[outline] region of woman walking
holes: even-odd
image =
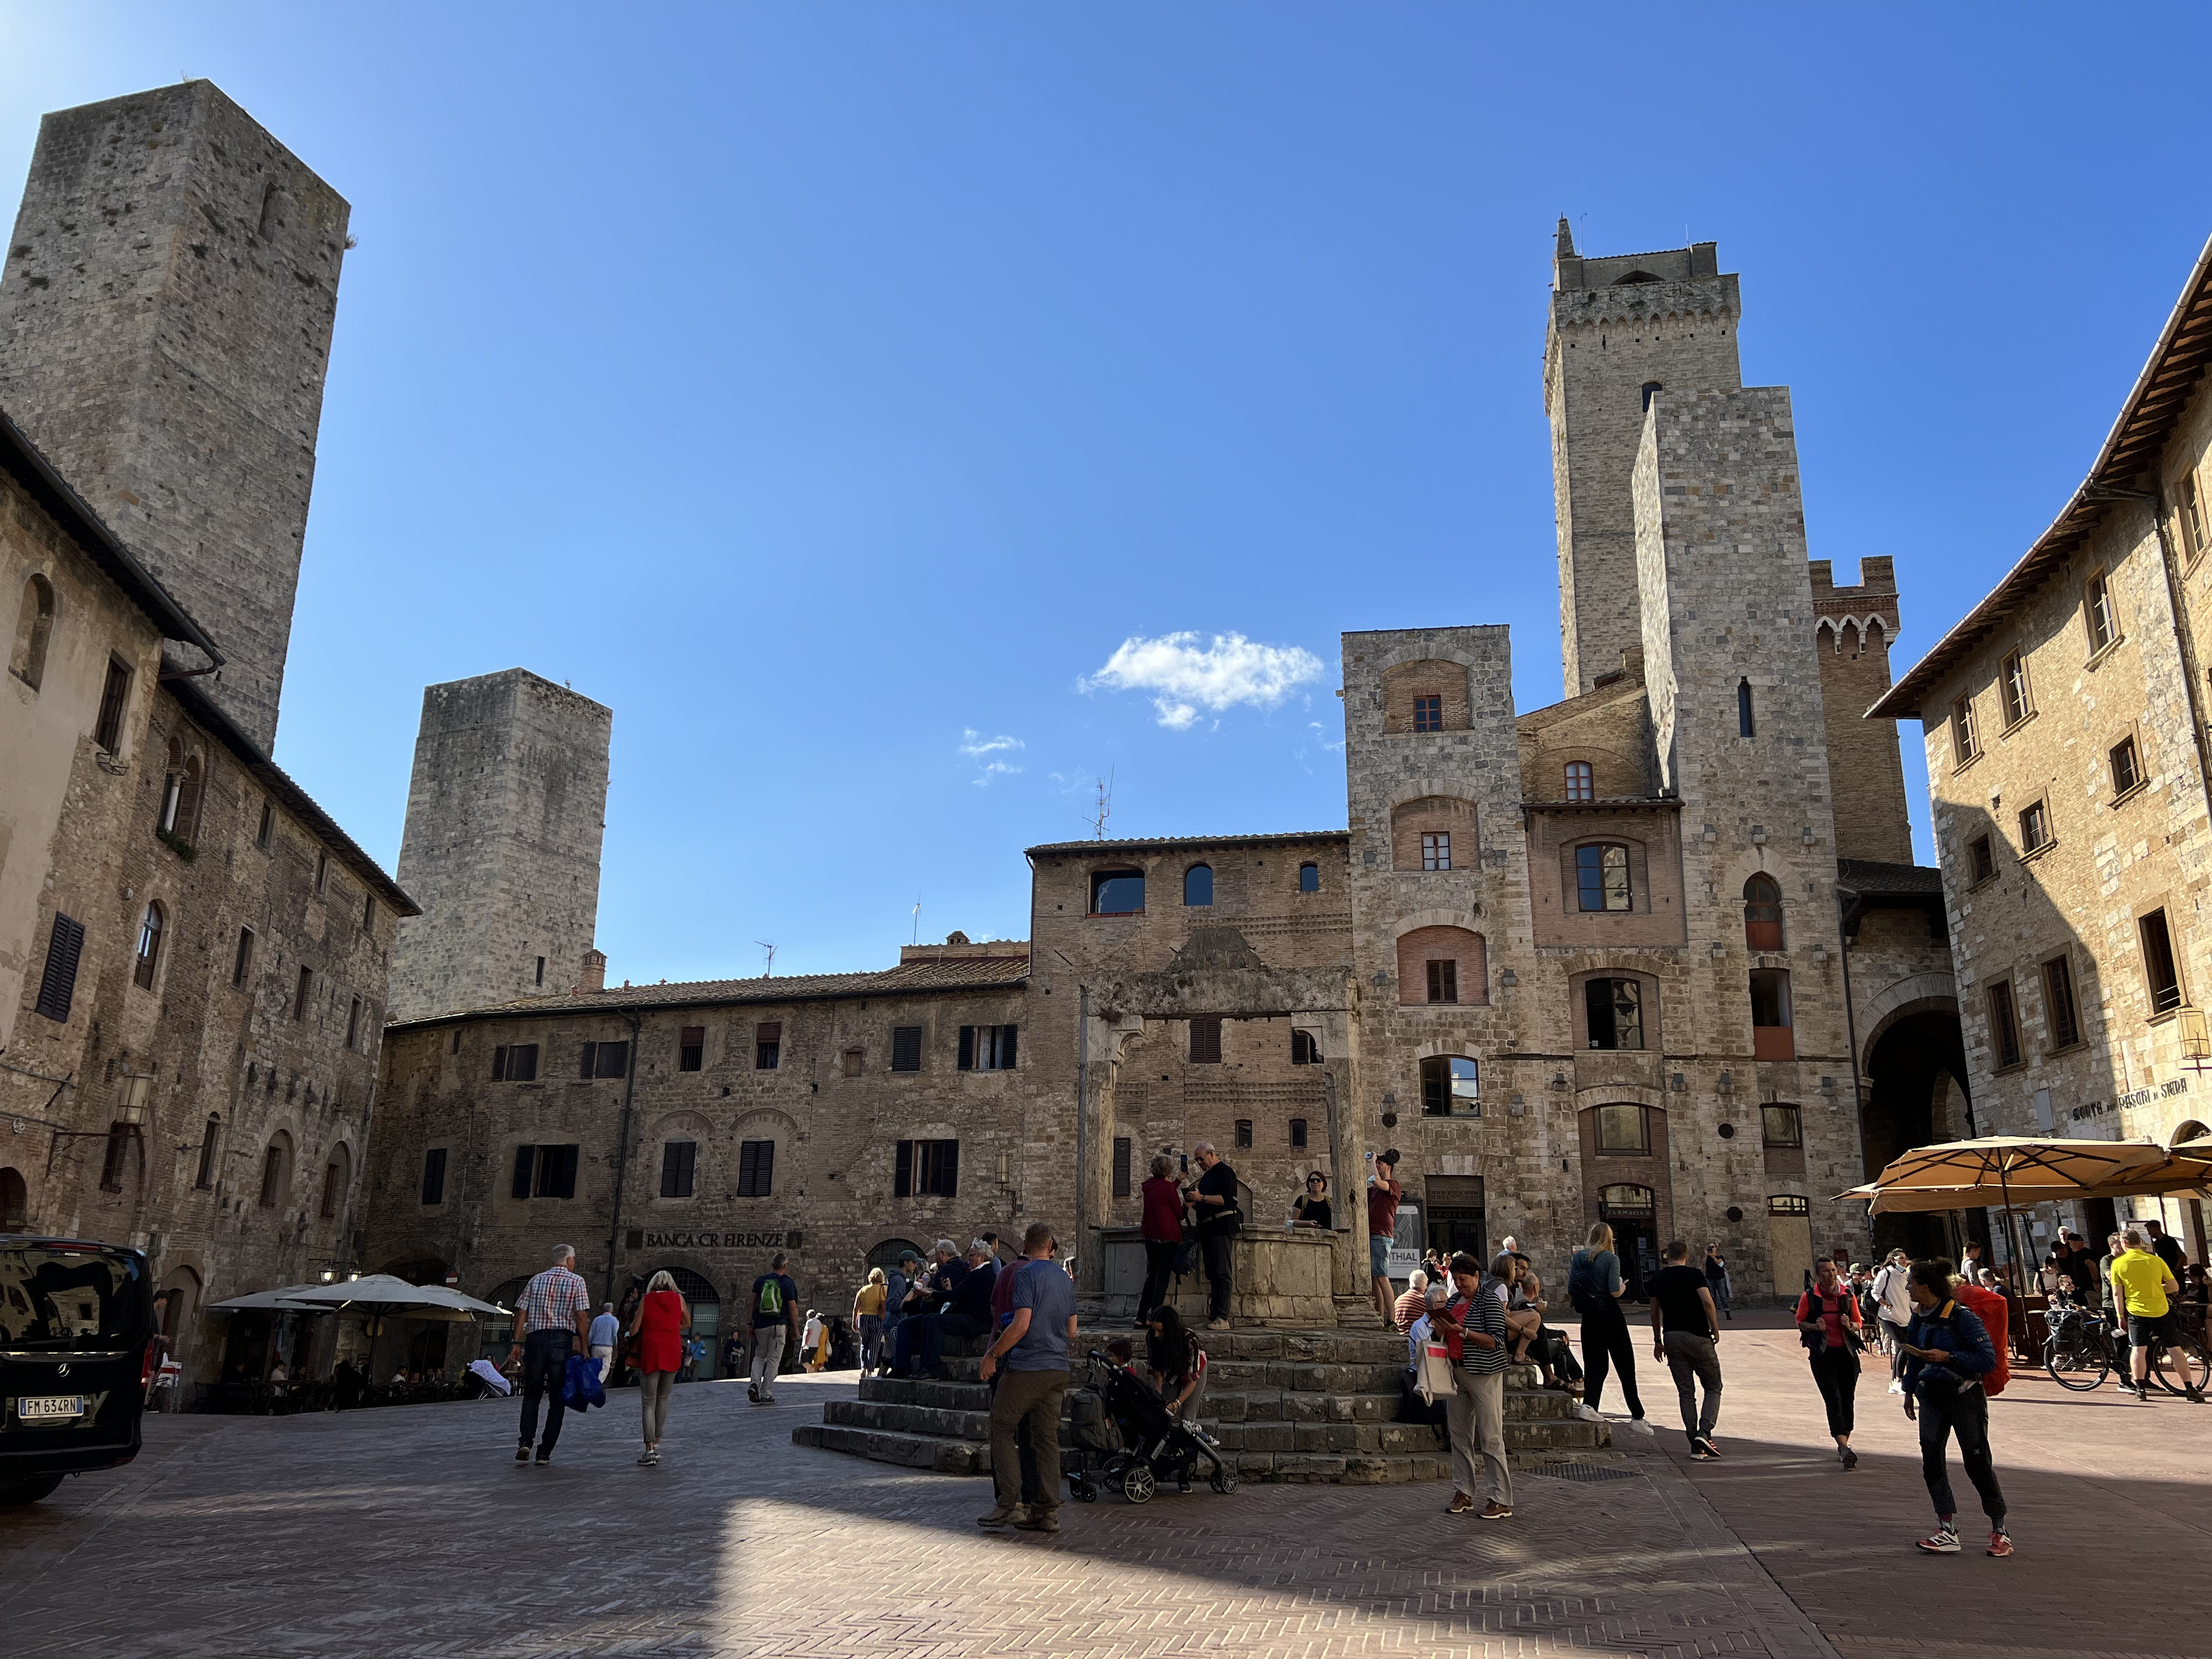
[[[1184,1206],[1181,1188],[1173,1177],[1175,1164],[1164,1154],[1152,1159],[1150,1177],[1142,1185],[1141,1233],[1146,1250],[1146,1272],[1138,1305],[1142,1311],[1165,1304],[1177,1255],[1184,1237],[1182,1218]]]
[[[860,1376],[868,1377],[877,1368],[879,1360],[888,1287],[884,1268],[871,1268],[866,1280],[857,1292],[853,1304],[853,1316],[860,1346]]]
[[[686,1355],[683,1332],[690,1322],[690,1311],[670,1272],[665,1269],[654,1273],[633,1316],[628,1333],[635,1339],[634,1362],[639,1370],[644,1452],[637,1461],[641,1466],[657,1467],[659,1462],[659,1443],[665,1426],[671,1390]]]
[[[1584,1356],[1587,1370],[1585,1400],[1577,1414],[1594,1421],[1601,1415],[1601,1398],[1609,1371],[1618,1371],[1620,1391],[1631,1413],[1632,1428],[1650,1434],[1635,1380],[1633,1345],[1618,1302],[1626,1289],[1609,1226],[1601,1220],[1590,1228],[1584,1245],[1571,1259],[1568,1285],[1570,1299],[1582,1318]]]
[[[1815,1262],[1816,1283],[1802,1295],[1795,1316],[1826,1413],[1828,1430],[1836,1442],[1838,1458],[1846,1470],[1855,1468],[1858,1458],[1849,1443],[1854,1428],[1855,1397],[1863,1347],[1863,1324],[1856,1299],[1840,1279],[1835,1261],[1824,1256]]]

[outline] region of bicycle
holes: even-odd
[[[2119,1370],[2125,1385],[2131,1385],[2130,1346],[2101,1313],[2079,1307],[2062,1298],[2053,1301],[2044,1356],[2045,1366],[2053,1381],[2071,1391],[2089,1392],[2100,1386],[2111,1371]],[[2196,1336],[2184,1329],[2179,1346],[2154,1341],[2148,1352],[2147,1378],[2154,1378],[2162,1390],[2177,1397],[2200,1398],[2212,1378],[2212,1357]]]

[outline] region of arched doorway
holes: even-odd
[[[2180,1242],[2189,1260],[2201,1263],[2207,1261],[2207,1226],[2203,1200],[2189,1194],[2179,1194],[2159,1206],[2163,1210],[2169,1205],[2179,1214],[2168,1213],[2163,1222]],[[2212,1129],[2199,1120],[2189,1119],[2178,1125],[2166,1140],[2169,1147],[2212,1135]],[[2093,1233],[2091,1239],[2101,1248],[2104,1233]]]
[[[1890,1162],[1912,1148],[1981,1132],[1974,1121],[1960,1028],[1955,1006],[1929,1005],[1899,1012],[1878,1028],[1868,1048],[1863,1150],[1865,1178],[1871,1180]],[[1901,1245],[1915,1258],[1954,1252],[1950,1218],[1946,1212],[1909,1212],[1875,1215],[1870,1224],[1875,1256]],[[1948,1078],[1951,1111],[1960,1120],[1939,1127],[1934,1119],[1939,1085]],[[1986,1241],[1987,1216],[1978,1209],[1963,1212],[1971,1233]],[[1795,1280],[1784,1285],[1778,1260],[1777,1286],[1793,1296],[1800,1288]]]
[[[0,1166],[0,1231],[26,1231],[28,1225],[27,1188],[24,1177],[17,1168]]]
[[[868,1268],[882,1267],[888,1276],[905,1255],[911,1254],[921,1262],[930,1261],[929,1253],[914,1241],[895,1237],[883,1241],[868,1251],[865,1264]]]
[[[668,1269],[691,1311],[691,1337],[704,1344],[705,1359],[697,1361],[690,1352],[677,1380],[712,1379],[720,1375],[720,1298],[717,1288],[704,1276],[685,1267],[671,1266]]]
[[[1645,1300],[1645,1284],[1660,1266],[1658,1252],[1673,1224],[1668,1112],[1658,1105],[1618,1100],[1583,1107],[1577,1114],[1585,1216],[1605,1222],[1614,1231],[1616,1251],[1629,1299]]]

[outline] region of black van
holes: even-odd
[[[116,1467],[134,1458],[141,1447],[140,1421],[155,1347],[149,1262],[140,1250],[94,1242],[0,1234],[0,1505],[33,1502],[51,1493],[66,1474]]]

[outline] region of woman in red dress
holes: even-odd
[[[657,1467],[672,1387],[684,1360],[683,1331],[690,1325],[690,1311],[670,1272],[665,1269],[653,1274],[629,1329],[635,1339],[635,1362],[639,1370],[645,1451],[637,1461],[641,1466]]]

